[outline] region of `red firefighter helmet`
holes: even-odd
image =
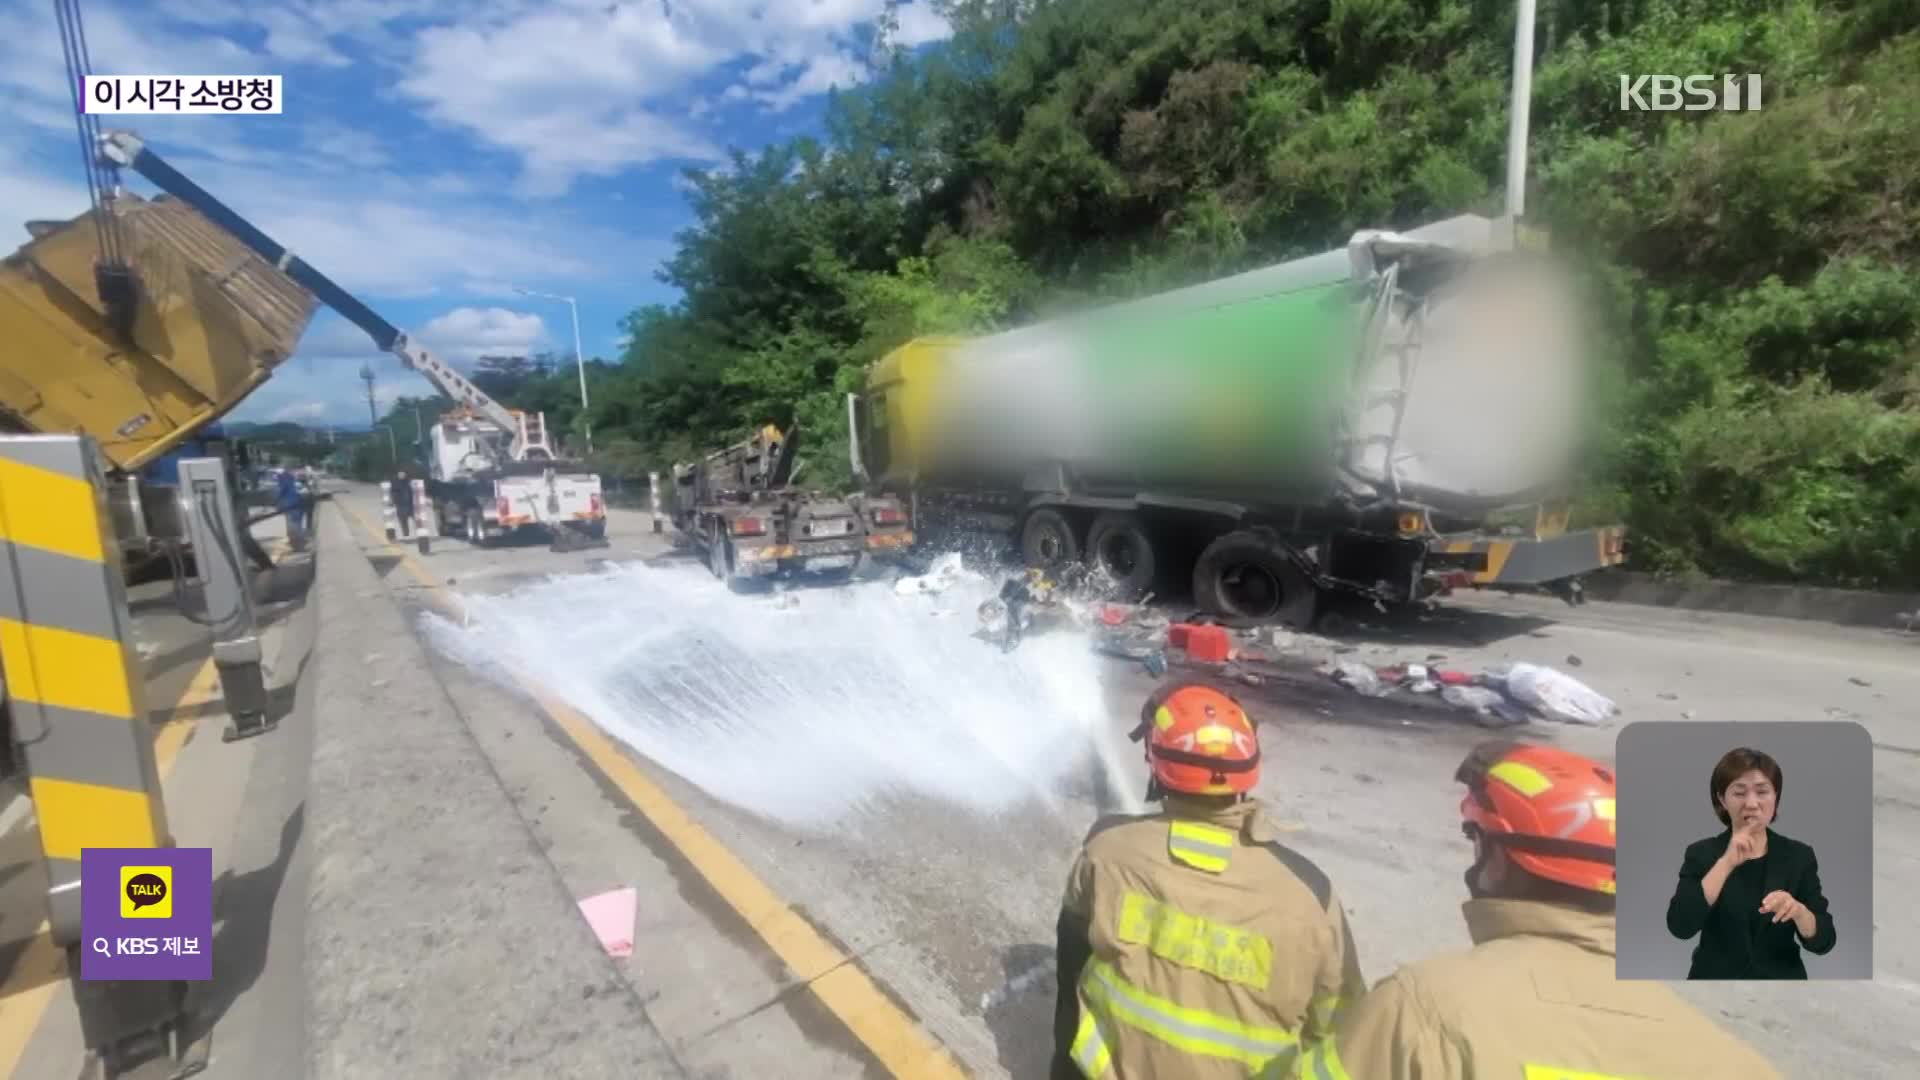
[[[1145,740],[1146,759],[1159,786],[1168,791],[1199,795],[1224,795],[1246,793],[1258,783],[1260,754],[1256,728],[1238,701],[1224,691],[1199,683],[1176,683],[1157,690],[1143,705],[1140,724],[1130,736],[1135,741]]]
[[[1555,747],[1509,742],[1490,742],[1474,749],[1460,765],[1455,777],[1469,789],[1460,806],[1465,834],[1500,845],[1517,866],[1536,877],[1607,895],[1615,893],[1615,778],[1612,771],[1586,758]]]

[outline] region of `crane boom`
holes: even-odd
[[[528,423],[525,415],[504,407],[353,295],[194,182],[145,145],[144,141],[132,132],[114,131],[101,134],[99,151],[108,162],[129,168],[214,222],[368,335],[379,349],[395,356],[408,368],[419,372],[455,402],[492,421],[512,436],[511,458],[516,461],[553,459],[543,422]]]

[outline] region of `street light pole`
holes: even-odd
[[[569,304],[575,345],[576,365],[579,384],[584,432],[588,455],[592,455],[593,447],[589,397],[584,367],[584,358],[576,297],[545,293],[516,287],[514,291],[523,295],[565,302]]]
[[[1527,167],[1527,147],[1530,119],[1531,80],[1534,50],[1536,0],[1517,0],[1506,177],[1507,217],[1515,227],[1525,210],[1525,187]]]

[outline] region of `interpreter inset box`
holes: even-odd
[[[1617,736],[1617,976],[1623,979],[1695,980],[1866,979],[1872,978],[1872,742],[1867,730],[1853,722],[1641,722],[1627,724]]]

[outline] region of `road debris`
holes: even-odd
[[[1552,668],[1525,663],[1514,663],[1504,672],[1505,694],[1549,719],[1584,725],[1601,725],[1620,711],[1616,704],[1579,681]]]
[[[612,957],[623,958],[631,956],[634,948],[634,929],[637,913],[637,889],[630,887],[612,890],[578,901],[579,909],[607,954]]]
[[[1512,726],[1528,722],[1529,716],[1525,710],[1506,699],[1499,691],[1487,686],[1448,685],[1441,690],[1441,696],[1447,703],[1475,714],[1485,726],[1496,727]]]
[[[1511,663],[1479,673],[1433,667],[1419,663],[1373,665],[1355,660],[1338,660],[1320,665],[1319,673],[1367,697],[1383,697],[1400,690],[1422,695],[1438,693],[1441,699],[1452,706],[1511,724],[1535,718],[1570,724],[1602,725],[1619,712],[1617,704],[1572,677],[1549,667],[1525,663]]]
[[[1373,668],[1365,664],[1353,661],[1344,661],[1332,666],[1331,675],[1335,681],[1365,696],[1374,697],[1384,696],[1392,691],[1393,687],[1385,683]]]
[[[894,593],[901,596],[924,595],[937,595],[945,592],[961,582],[979,577],[964,567],[961,553],[953,552],[936,558],[927,573],[915,576],[904,576],[894,582]]]

